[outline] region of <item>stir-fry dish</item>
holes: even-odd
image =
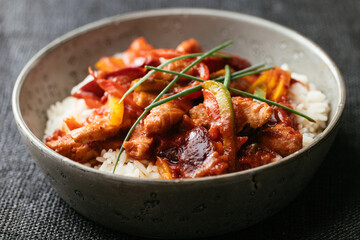
[[[128,49],[120,54],[108,57],[103,57],[95,64],[95,68],[89,67],[89,76],[72,90],[72,96],[52,106],[48,112],[49,119],[45,136],[45,144],[58,153],[80,163],[105,171],[112,172],[119,175],[167,179],[190,178],[219,175],[253,168],[279,160],[301,149],[309,137],[313,139],[326,125],[328,106],[324,95],[320,96],[324,109],[311,115],[301,94],[308,97],[312,87],[300,79],[295,79],[285,67],[267,67],[262,63],[252,65],[246,59],[220,51],[233,43],[229,41],[205,52],[196,40],[190,39],[182,42],[174,49],[153,48],[142,36],[132,42]]]

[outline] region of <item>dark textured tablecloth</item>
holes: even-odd
[[[360,239],[360,105],[360,33],[360,1],[335,0],[327,1],[304,0],[290,1],[249,0],[207,1],[192,0],[186,1],[124,1],[108,0],[104,1],[90,0],[83,1],[67,0],[0,0],[0,169],[0,239],[136,239],[136,238],[109,230],[86,219],[70,208],[57,194],[33,162],[18,132],[13,118],[11,106],[11,94],[15,79],[27,61],[39,50],[52,40],[73,29],[98,19],[127,12],[145,9],[181,6],[190,6],[231,10],[258,16],[292,28],[316,42],[332,57],[342,72],[347,88],[347,104],[340,131],[327,157],[308,186],[295,201],[274,216],[250,228],[214,239]]]

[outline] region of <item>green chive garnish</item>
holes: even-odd
[[[189,95],[189,94],[197,92],[201,90],[202,88],[201,84],[196,86],[192,87],[180,92],[170,96],[166,98],[156,102],[154,102],[146,107],[145,109],[151,110],[152,108],[156,107],[165,103],[183,96]]]
[[[268,68],[263,68],[258,70],[252,71],[250,71],[246,69],[231,74],[231,80],[237,79],[245,76],[257,74],[262,72],[268,70],[274,69],[274,67],[266,67]],[[212,80],[220,82],[224,81],[225,77],[220,77]],[[252,74],[247,74],[250,73]]]
[[[307,119],[312,122],[315,122],[315,120],[295,110],[278,103],[272,101],[267,99],[256,96],[247,92],[231,88],[227,88],[231,91],[239,94],[243,96],[258,100],[265,103],[283,108],[291,112]],[[204,82],[204,80],[193,76],[176,72],[167,70],[159,69],[152,67],[145,67],[151,69],[156,69],[157,71],[161,71],[188,78],[196,81],[203,82]],[[155,103],[153,103],[146,107],[150,109],[157,106],[167,102],[176,98],[178,98],[173,96],[179,96],[177,97],[183,96],[188,94],[180,94],[183,92],[181,92]],[[260,69],[255,71],[242,73],[243,74],[233,75],[237,78],[238,78],[259,73],[268,70],[273,69],[273,67],[269,67],[269,68]],[[191,88],[184,90],[186,91],[191,90],[189,89],[193,90],[193,88]],[[233,79],[233,77],[231,74],[231,79]],[[213,81],[217,80],[219,79],[215,79]],[[188,93],[189,94],[193,92]]]
[[[194,61],[182,71],[181,70],[181,74],[186,72],[198,63],[200,62],[207,57],[210,56],[216,52],[232,44],[234,42],[231,40],[220,45],[205,53],[202,53],[198,58]],[[133,131],[137,125],[141,120],[151,109],[145,109],[144,111],[132,126],[127,134],[121,147],[118,155],[113,169],[113,173],[115,173],[116,167],[120,157],[124,149],[124,144],[129,138]],[[130,93],[138,86],[153,74],[157,71],[152,70],[148,73],[129,89],[124,95],[121,99],[120,102]],[[181,76],[176,76],[161,92],[154,100],[152,103],[156,102],[173,86],[180,77]],[[159,66],[160,68],[165,66],[170,63],[178,60],[186,58],[195,57],[193,53],[188,55],[182,56],[175,58],[171,59],[168,61],[164,63]]]
[[[235,79],[240,78],[245,76],[257,74],[262,72],[265,71],[273,69],[273,67],[267,67],[269,68],[265,68],[254,71],[248,71],[248,68],[237,72],[230,75],[230,81]],[[204,80],[194,76],[186,74],[173,71],[169,70],[162,69],[155,67],[149,66],[145,66],[145,68],[158,71],[180,76],[180,77],[184,77],[189,79],[201,82],[204,82]],[[213,79],[213,81],[222,82],[224,79],[224,77],[221,78]]]
[[[150,71],[144,76],[135,84],[132,87],[127,90],[120,100],[121,103],[125,98],[127,96],[135,89],[145,81],[157,71]],[[201,56],[205,53],[196,53],[192,54],[189,54],[173,58],[159,65],[158,68],[162,68],[171,63],[182,59],[188,58],[192,58]],[[231,58],[231,56],[222,54],[210,54],[206,56],[211,56],[225,58]]]
[[[114,174],[120,157],[120,156],[124,150],[124,144],[129,138],[135,128],[147,113],[153,108],[177,98],[191,94],[201,90],[203,86],[199,85],[187,89],[181,92],[168,97],[159,101],[159,100],[176,82],[181,76],[195,81],[204,82],[204,80],[187,74],[184,74],[191,68],[204,59],[209,56],[213,56],[225,58],[231,58],[231,56],[214,53],[232,44],[232,41],[229,41],[205,53],[198,53],[185,55],[170,59],[157,67],[147,66],[144,67],[151,70],[127,91],[121,99],[120,102],[137,87],[145,81],[157,71],[168,73],[172,74],[176,76],[160,93],[149,106],[146,107],[144,111],[135,122],[127,134],[121,147],[113,169]],[[230,88],[229,87],[231,80],[260,73],[267,70],[273,69],[273,67],[258,69],[266,64],[261,63],[231,74],[229,65],[225,65],[225,76],[213,79],[213,81],[221,82],[224,81],[224,84],[228,90],[241,95],[247,97],[272,105],[282,108],[307,119],[312,122],[315,122],[315,120],[295,110],[283,105],[241,90]],[[175,61],[187,58],[193,58],[195,57],[199,57],[179,73],[177,72],[163,69],[161,68]]]
[[[145,66],[146,69],[148,69],[157,71],[171,74],[176,75],[178,76],[187,78],[193,80],[201,82],[205,81],[204,80],[193,76],[191,75],[186,74],[173,71],[169,70],[161,69],[156,67],[150,66]]]
[[[234,73],[230,75],[230,81],[235,79],[250,75],[252,75],[260,73],[264,71],[273,69],[273,67],[270,67],[261,69],[254,71],[249,71],[255,69],[252,67],[250,67]],[[145,66],[145,68],[161,72],[163,72],[180,76],[180,77],[184,77],[192,80],[199,81],[203,82],[204,80],[201,79],[193,76],[191,75],[184,74],[177,72],[169,70],[162,69],[157,67],[147,66]],[[213,79],[213,81],[221,82],[224,81],[224,77],[220,77],[220,78]]]
[[[259,68],[264,66],[266,64],[264,63],[260,63],[249,67],[233,73],[231,74],[231,78],[234,79],[236,78],[234,76],[238,75],[236,74],[241,74],[247,72],[258,69]],[[224,81],[224,76],[221,77],[210,79],[216,81],[222,81],[220,82]]]

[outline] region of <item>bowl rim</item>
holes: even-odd
[[[339,70],[331,58],[315,43],[311,40],[297,32],[289,28],[262,18],[246,14],[236,12],[221,10],[202,8],[164,8],[162,9],[156,9],[139,11],[112,16],[98,20],[75,29],[57,38],[45,46],[30,59],[19,74],[14,85],[12,96],[12,109],[18,128],[22,135],[46,155],[70,167],[75,168],[81,171],[97,175],[112,180],[121,181],[168,184],[188,184],[224,180],[240,177],[246,175],[254,176],[259,172],[269,169],[288,164],[300,157],[325,140],[336,127],[338,125],[345,106],[346,94],[344,81]],[[279,161],[271,163],[254,168],[238,172],[229,173],[217,176],[211,176],[189,179],[174,179],[170,180],[162,179],[154,179],[130,177],[118,175],[88,167],[72,160],[57,153],[49,148],[39,139],[35,136],[25,123],[20,110],[20,94],[22,86],[27,76],[38,62],[54,49],[60,45],[86,33],[122,22],[137,19],[160,16],[167,16],[170,15],[193,15],[212,16],[240,20],[240,21],[263,26],[279,32],[289,37],[300,41],[315,53],[326,65],[334,77],[338,86],[339,96],[340,102],[336,109],[332,109],[335,113],[333,118],[328,124],[324,131],[314,139],[314,141],[307,146]]]

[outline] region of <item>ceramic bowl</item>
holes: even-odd
[[[164,238],[190,238],[217,235],[247,227],[275,213],[294,199],[307,184],[326,155],[334,139],[345,102],[345,89],[341,75],[332,60],[315,44],[308,39],[285,27],[259,18],[232,12],[204,9],[188,9],[178,8],[137,12],[104,19],[77,29],[55,40],[33,57],[19,75],[14,88],[12,101],[14,114],[19,130],[37,165],[46,176],[62,198],[75,210],[86,217],[107,227],[126,233],[142,236]],[[173,48],[184,39],[195,38],[201,43],[204,49],[209,49],[232,38],[235,43],[225,50],[239,55],[255,63],[264,61],[269,64],[278,64],[287,63],[293,71],[306,74],[319,89],[325,93],[330,100],[331,110],[327,128],[308,146],[278,162],[245,171],[220,176],[178,180],[152,180],[118,176],[98,171],[75,162],[58,154],[45,146],[42,141],[46,120],[46,110],[52,104],[68,96],[72,87],[87,75],[87,67],[94,64],[99,57],[113,54],[125,50],[131,41],[138,36],[143,36],[156,47]]]

